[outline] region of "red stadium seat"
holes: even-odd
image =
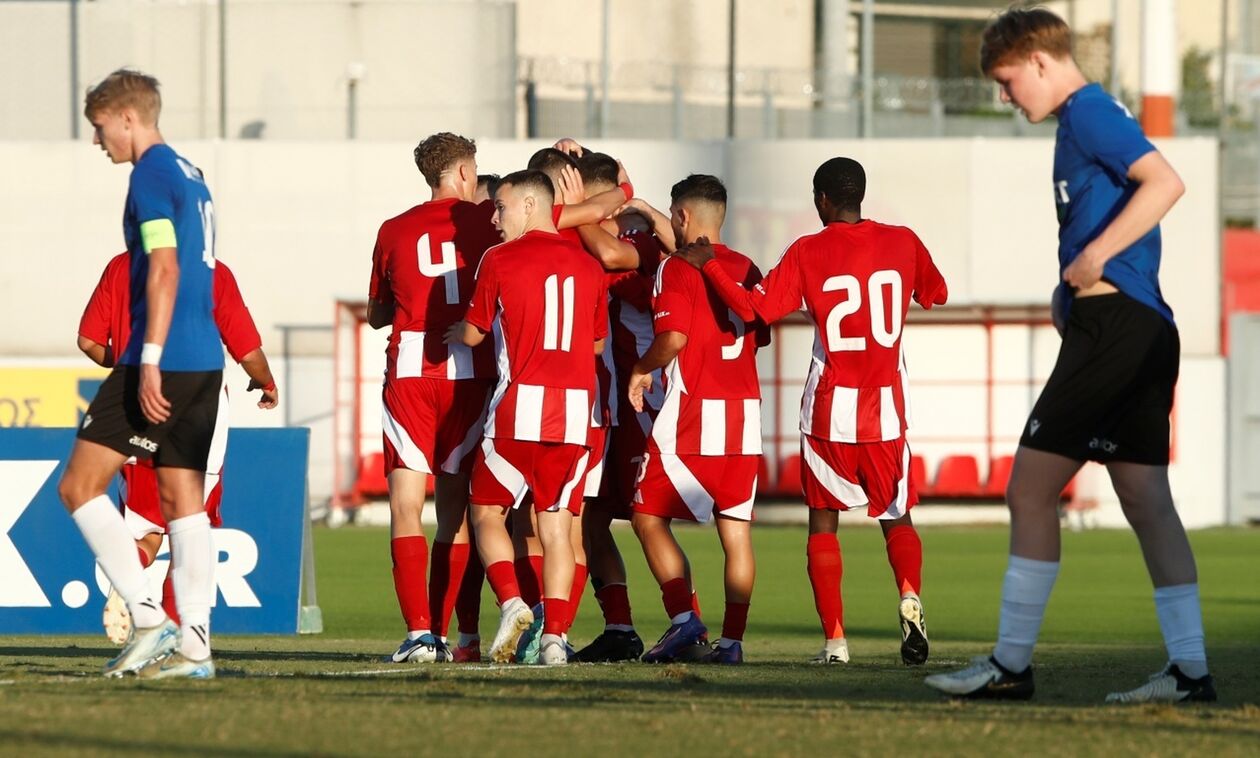
[[[925,461],[921,456],[912,456],[910,463],[910,476],[912,485],[917,493],[920,497],[931,496],[934,492],[928,480]]]
[[[974,456],[966,455],[947,456],[941,461],[933,488],[933,494],[938,497],[953,498],[975,497],[982,494],[979,479],[978,465]]]
[[[984,488],[984,494],[989,497],[1004,498],[1013,465],[1013,456],[1000,456],[991,460],[988,478]]]
[[[369,498],[388,496],[388,485],[384,470],[384,453],[377,452],[365,456],[362,460],[355,487],[355,491],[359,496]]]
[[[780,494],[798,496],[802,493],[801,457],[797,455],[791,455],[782,460],[780,466],[776,489]]]

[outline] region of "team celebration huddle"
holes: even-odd
[[[790,241],[767,273],[723,241],[729,199],[721,177],[679,171],[665,209],[635,195],[632,165],[567,137],[534,153],[520,170],[484,173],[471,139],[443,131],[420,140],[413,159],[432,197],[381,224],[371,258],[367,318],[372,328],[389,329],[381,420],[389,500],[393,585],[407,636],[387,658],[396,663],[742,663],[757,571],[752,536],[763,436],[757,352],[771,343],[771,324],[802,310],[815,329],[799,420],[803,499],[808,509],[805,575],[763,577],[763,583],[809,582],[822,634],[816,665],[849,663],[843,608],[839,513],[858,509],[880,525],[891,570],[888,634],[900,625],[902,663],[924,665],[930,652],[922,587],[924,549],[911,515],[919,499],[910,476],[910,382],[901,338],[912,302],[925,309],[947,303],[948,283],[913,230],[864,217],[868,175],[852,157],[829,157],[793,193],[810,191],[821,229]],[[1061,232],[1055,321],[1063,337],[1059,358],[1022,435],[1010,482],[1011,539],[996,647],[964,669],[928,676],[927,685],[951,696],[1026,699],[1034,694],[1032,654],[1059,566],[1058,495],[1086,460],[1105,464],[1146,558],[1169,664],[1142,686],[1107,696],[1116,702],[1174,702],[1216,699],[1206,657],[1194,559],[1168,490],[1169,416],[1180,356],[1176,326],[1159,290],[1160,220],[1184,190],[1178,177],[1123,107],[1080,74],[1065,23],[1045,10],[1008,10],[985,30],[981,67],[1030,121],[1059,118],[1054,173]],[[210,526],[217,525],[226,429],[225,345],[270,409],[280,397],[257,331],[230,271],[215,258],[214,207],[204,175],[161,139],[157,80],[121,69],[90,90],[85,112],[111,161],[134,164],[123,216],[127,252],[111,261],[80,325],[79,348],[111,372],[85,415],[59,492],[113,587],[105,622],[123,649],[104,669],[111,676],[211,678],[210,613],[215,591]],[[696,593],[695,573],[717,569],[691,563],[671,530],[674,521],[712,523],[724,555],[724,605]],[[625,562],[643,559],[659,586],[664,615],[631,613]],[[594,640],[570,640],[569,631],[589,584],[605,624]],[[167,533],[173,564],[162,599],[151,598],[144,572]],[[615,521],[628,522],[642,550],[624,556],[613,534]],[[500,617],[484,627],[479,613],[485,583],[495,596]],[[120,505],[105,493],[120,470],[127,485]],[[421,518],[431,490],[437,530],[427,535]],[[871,194],[893,192],[874,178]]]

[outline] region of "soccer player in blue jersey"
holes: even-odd
[[[1007,10],[984,31],[981,69],[999,85],[1003,102],[1012,102],[1035,124],[1054,114],[1058,121],[1052,185],[1060,224],[1059,260],[1061,277],[1052,303],[1063,340],[1056,364],[1024,427],[1007,493],[1011,519],[1010,559],[1003,583],[998,640],[991,656],[978,658],[964,670],[927,677],[927,685],[956,696],[1023,699],[1033,696],[1032,653],[1060,562],[1058,495],[1087,460],[1105,464],[1127,518],[1137,535],[1154,588],[1154,601],[1169,660],[1165,667],[1138,688],[1107,695],[1108,703],[1215,701],[1214,683],[1208,671],[1194,557],[1173,501],[1168,480],[1170,413],[1179,365],[1179,339],[1171,310],[1162,298],[1158,278],[1161,250],[1159,222],[1185,191],[1179,176],[1144,135],[1126,108],[1084,77],[1071,56],[1071,31],[1065,22],[1044,8]]]
[[[204,507],[204,478],[218,407],[224,361],[220,335],[213,316],[214,207],[201,172],[164,143],[158,124],[161,102],[157,79],[135,71],[117,70],[87,92],[84,114],[94,127],[94,140],[114,163],[133,163],[123,218],[124,237],[131,257],[131,334],[143,337],[131,340],[88,408],[59,486],[59,494],[112,585],[126,602],[133,621],[132,635],[120,654],[104,667],[107,676],[212,678],[215,672],[209,644],[209,622],[215,591],[210,523]],[[173,557],[173,580],[180,625],[174,625],[151,594],[130,531],[106,492],[114,476],[130,456],[154,461]]]

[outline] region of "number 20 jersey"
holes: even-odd
[[[804,309],[817,327],[810,366],[802,398],[800,429],[804,434],[825,440],[852,444],[900,439],[908,426],[907,379],[901,343],[902,329],[911,298],[926,308],[946,302],[947,285],[920,239],[907,228],[865,220],[854,224],[833,223],[816,233],[804,236],[791,243],[764,281],[755,288],[752,299],[757,313],[770,322],[798,309]]]
[[[368,296],[377,303],[394,305],[393,327],[386,349],[386,380],[422,377],[445,379],[490,379],[496,375],[492,345],[485,343],[471,350],[461,345],[447,346],[443,337],[451,325],[462,319],[473,292],[475,272],[487,248],[502,242],[491,222],[494,209],[490,202],[476,204],[451,198],[426,202],[384,222],[378,232]]]

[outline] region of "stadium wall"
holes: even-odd
[[[692,171],[722,175],[730,188],[727,241],[769,268],[786,242],[817,227],[810,196],[810,177],[821,160],[842,153],[863,161],[868,173],[867,216],[916,229],[950,282],[952,305],[1045,304],[1056,279],[1057,232],[1050,186],[1052,147],[1048,140],[957,140],[713,142],[621,141],[597,145],[624,160],[641,196],[664,208],[672,182]],[[216,199],[219,257],[232,266],[273,357],[280,353],[281,324],[332,325],[334,300],[365,298],[373,241],[380,222],[428,196],[406,142],[316,142],[192,141],[175,146],[205,171]],[[73,338],[81,310],[108,257],[121,250],[120,215],[128,175],[84,142],[0,142],[0,158],[13,180],[0,187],[0,311],[6,324],[22,324],[0,336],[0,354],[9,365],[78,362]],[[1224,368],[1220,353],[1220,286],[1216,142],[1208,139],[1173,139],[1160,145],[1190,189],[1163,225],[1166,252],[1162,279],[1166,296],[1178,315],[1184,355],[1178,414],[1178,459],[1173,473],[1175,492],[1194,494],[1185,520],[1199,526],[1224,522]],[[302,406],[287,417],[312,425],[312,493],[331,492],[320,479],[323,428],[330,413],[331,341],[300,340],[291,352],[289,403]],[[543,142],[483,140],[478,146],[481,170],[504,173],[520,166]],[[914,345],[917,364],[956,362],[959,347],[948,340]],[[236,424],[274,425],[284,418],[238,402],[232,411]],[[786,365],[804,364],[808,346],[801,344],[799,359],[789,356]],[[1103,507],[1109,521],[1119,517],[1118,509]]]

